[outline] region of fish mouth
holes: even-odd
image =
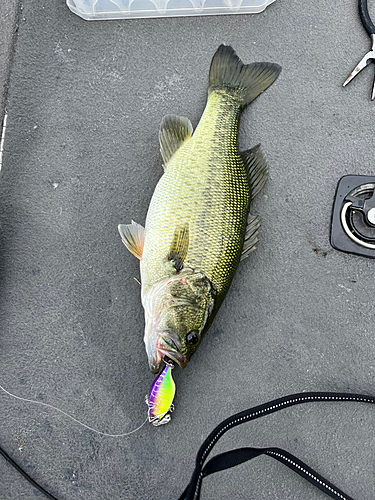
[[[183,370],[186,366],[188,361],[186,359],[181,353],[174,351],[167,350],[163,349],[159,349],[159,353],[163,354],[163,360],[165,356],[167,358],[168,358],[173,361]]]
[[[183,369],[185,368],[188,362],[184,355],[180,351],[181,347],[181,343],[177,336],[173,335],[173,334],[169,332],[158,335],[154,349],[150,350],[149,355],[149,364],[150,368],[153,373],[157,373],[160,369],[162,363],[165,357],[173,361]]]

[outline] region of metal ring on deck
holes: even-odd
[[[347,223],[346,216],[348,209],[352,206],[352,202],[346,202],[344,206],[342,207],[340,217],[342,226],[347,236],[353,241],[359,245],[370,249],[375,250],[375,244],[372,244],[365,242],[358,238],[351,232],[349,227]]]

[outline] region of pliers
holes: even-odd
[[[344,87],[364,68],[372,62],[375,62],[375,26],[371,19],[368,11],[367,0],[359,0],[359,12],[361,20],[363,25],[370,37],[372,42],[372,47],[370,51],[364,56],[344,83],[343,85]],[[371,100],[375,100],[375,77],[372,91]]]

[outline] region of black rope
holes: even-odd
[[[353,500],[353,498],[343,492],[295,456],[286,451],[279,448],[240,448],[220,454],[214,457],[205,465],[205,461],[217,442],[227,431],[236,426],[295,405],[312,402],[352,402],[375,403],[375,397],[357,394],[315,392],[313,393],[300,393],[278,399],[272,401],[238,413],[225,420],[214,429],[199,449],[196,460],[196,466],[190,482],[178,500],[199,500],[202,481],[204,477],[219,471],[231,468],[264,454],[277,460],[296,472],[329,496],[337,500]],[[58,500],[31,478],[1,447],[0,453],[21,475],[50,500]]]
[[[10,457],[0,446],[0,454],[28,481],[48,498],[51,500],[58,500],[57,498],[52,495],[36,482]]]
[[[204,466],[206,459],[219,439],[229,430],[236,426],[295,405],[312,402],[340,402],[345,401],[370,403],[375,404],[375,397],[358,394],[315,392],[310,393],[300,393],[278,399],[272,401],[238,413],[226,419],[215,428],[201,446],[197,454],[195,468],[189,484],[178,500],[199,500],[202,481],[204,477],[213,473],[236,466],[263,454],[273,457],[296,472],[329,496],[337,500],[354,500],[324,478],[292,454],[278,448],[266,448],[262,449],[252,448],[243,448],[234,450],[215,456]]]

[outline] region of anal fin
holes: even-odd
[[[163,118],[160,128],[159,135],[160,149],[164,164],[164,169],[166,169],[167,164],[173,155],[184,143],[186,141],[191,138],[193,131],[192,125],[189,119],[174,115],[169,115]]]
[[[145,232],[144,227],[132,221],[132,224],[121,224],[118,226],[118,230],[124,244],[129,251],[140,260],[142,257],[144,244]]]

